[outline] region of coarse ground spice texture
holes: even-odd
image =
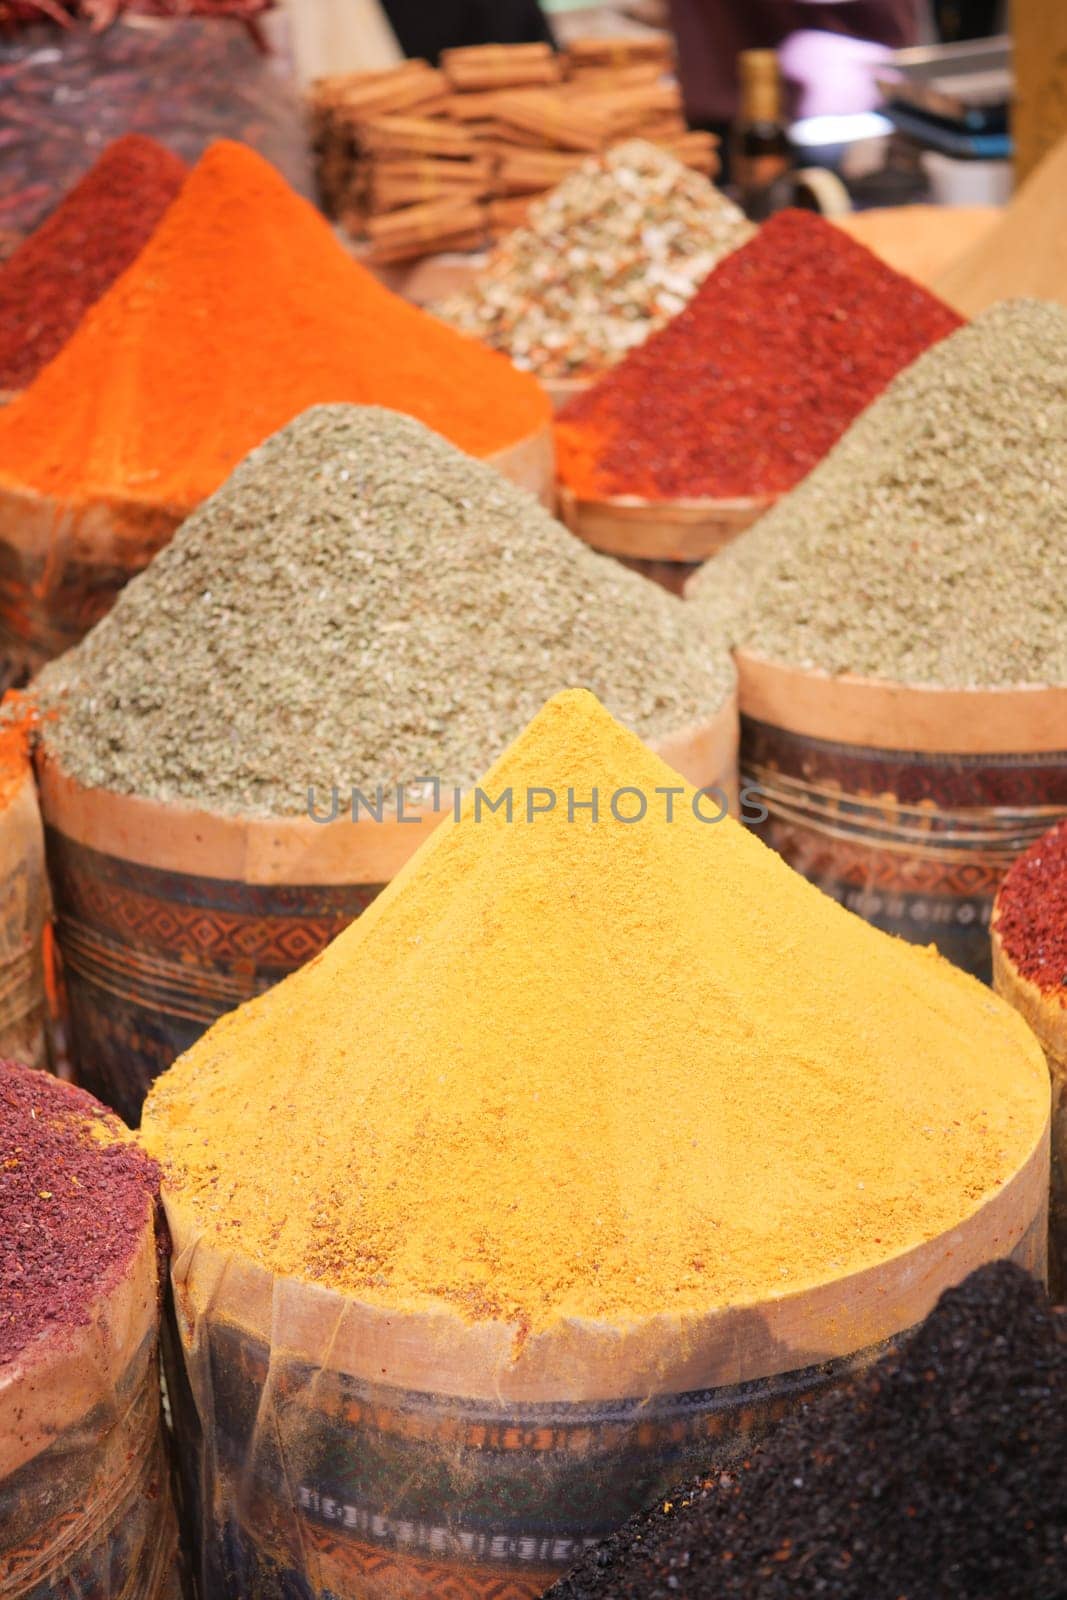
[[[626,495],[660,499],[775,495],[792,488],[820,460],[862,409],[916,356],[959,326],[962,319],[926,290],[889,268],[868,250],[816,215],[791,210],[778,214],[712,272],[684,311],[562,411],[556,428],[560,478],[579,495],[592,498]]]
[[[586,162],[531,209],[529,222],[500,241],[470,287],[434,308],[446,321],[508,353],[516,365],[544,376],[565,377],[601,373],[681,310],[716,263],[750,238],[754,230],[741,211],[700,174],[689,170],[672,155],[643,140],[629,140]]]
[[[504,357],[461,335],[387,291],[346,253],[323,218],[290,188],[269,164],[247,147],[220,140],[200,160],[145,250],[89,314],[68,344],[20,398],[0,413],[0,489],[29,488],[74,504],[115,498],[189,510],[217,488],[248,451],[313,403],[338,401],[371,402],[416,415],[474,455],[490,455],[537,432],[549,419],[548,402],[534,378],[516,371]]]
[[[131,133],[113,142],[40,227],[0,266],[0,390],[24,389],[70,338],[85,314],[136,258],[178,193],[186,175],[185,164],[153,139]]]
[[[1067,1007],[1067,820],[1048,832],[1017,859],[1000,885],[993,927],[1014,967],[1048,997]]]
[[[0,1368],[18,1359],[28,1360],[33,1341],[85,1324],[95,1302],[118,1282],[140,1243],[159,1187],[155,1164],[132,1142],[128,1131],[90,1095],[43,1072],[0,1061]]]
[[[572,1573],[549,1591],[552,1600],[837,1600],[1062,1600],[1067,1593],[1067,1455],[1063,1447],[1063,1420],[1067,1407],[1067,1313],[1051,1310],[1041,1286],[1010,1262],[984,1267],[945,1295],[914,1336],[850,1387],[826,1397],[780,1428],[751,1458],[731,1471],[715,1471],[681,1488],[582,1559]]]
[[[716,713],[734,688],[728,653],[712,647],[696,611],[575,540],[530,496],[409,418],[374,408],[337,406],[311,409],[248,458],[77,648],[47,668],[38,683],[49,746],[83,783],[231,812],[304,815],[313,784],[324,812],[328,791],[413,783],[420,777],[466,786],[504,749],[552,693],[575,684],[595,690],[626,723],[648,739],[679,731]]]
[[[786,664],[907,683],[964,688],[1067,683],[1067,388],[1067,310],[1041,301],[1017,301],[998,306],[921,357],[872,405],[808,479],[703,569],[688,589],[717,637]]]
[[[1041,1049],[1011,1008],[931,951],[890,939],[827,899],[734,820],[697,821],[691,789],[582,690],[549,701],[481,784],[498,809],[445,820],[368,910],[309,965],[218,1023],[152,1086],[141,1136],[163,1166],[166,1203],[181,1220],[181,1249],[197,1238],[281,1274],[326,1285],[396,1311],[442,1309],[536,1333],[569,1316],[619,1320],[747,1304],[840,1278],[908,1249],[967,1219],[1033,1155],[1047,1125],[1050,1089]],[[568,802],[598,796],[598,818]]]

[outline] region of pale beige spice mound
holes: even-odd
[[[689,590],[713,637],[788,664],[916,684],[964,688],[1067,683],[1067,310],[1045,301],[1015,301],[994,308],[920,357],[867,410],[808,478],[699,573]]]
[[[570,686],[591,687],[630,728],[652,741],[714,714],[733,689],[733,669],[726,653],[712,646],[691,607],[575,539],[530,496],[410,418],[382,409],[339,405],[312,408],[252,453],[194,515],[81,644],[48,667],[37,682],[49,746],[78,780],[115,791],[250,815],[301,815],[311,786],[322,796],[431,778],[465,787],[492,761],[552,693]]]
[[[688,169],[672,155],[643,140],[630,140],[587,162],[531,208],[528,224],[501,240],[472,286],[432,308],[445,320],[508,354],[516,365],[546,377],[576,376],[604,371],[682,309],[703,280],[723,257],[747,241],[755,230],[738,207],[699,174]]]

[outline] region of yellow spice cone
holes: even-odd
[[[471,1319],[503,1318],[539,1331],[570,1315],[609,1319],[747,1303],[839,1278],[928,1240],[973,1214],[1033,1153],[1048,1120],[1048,1078],[1038,1045],[1009,1007],[934,954],[888,938],[822,896],[734,821],[700,821],[689,789],[666,796],[681,780],[584,691],[553,698],[482,781],[491,800],[513,791],[513,821],[467,802],[461,822],[443,824],[368,911],[311,964],[220,1022],[156,1083],[144,1110],[144,1139],[202,1238],[284,1275],[319,1282],[371,1303],[415,1310],[445,1303]],[[627,824],[611,817],[610,798],[624,786],[645,796],[645,819]],[[553,790],[556,808],[525,821],[528,789]],[[600,818],[567,805],[598,790]],[[618,810],[631,816],[640,800],[626,795]]]

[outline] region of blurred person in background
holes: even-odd
[[[797,117],[867,111],[879,103],[874,70],[895,50],[918,43],[921,0],[670,0],[671,23],[676,37],[680,77],[689,124],[725,135],[739,112],[738,54],[751,49],[775,50],[791,97],[790,116]]]
[[[405,56],[427,59],[436,64],[442,49],[491,43],[512,44],[544,41],[554,43],[550,28],[537,0],[431,0],[382,0],[383,9]]]

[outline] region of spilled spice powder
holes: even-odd
[[[1048,832],[1017,859],[1000,885],[993,927],[1014,967],[1048,997],[1056,999],[1067,1008],[1067,819]]]
[[[113,142],[46,220],[0,268],[0,390],[24,389],[71,337],[85,313],[136,258],[179,191],[187,171],[183,161],[152,139],[131,133]]]
[[[159,1187],[156,1167],[117,1120],[88,1094],[49,1075],[11,1062],[0,1062],[0,1367],[18,1358],[37,1337],[84,1324],[95,1301],[115,1284],[143,1238],[146,1216]]]
[[[633,495],[654,499],[771,495],[790,489],[821,459],[853,420],[899,371],[933,343],[962,325],[959,316],[923,288],[884,265],[871,252],[816,215],[786,210],[766,223],[753,240],[725,258],[679,315],[562,411],[556,428],[560,477],[574,492],[587,497]]]

